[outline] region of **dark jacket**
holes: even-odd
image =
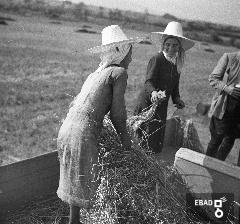
[[[166,59],[162,51],[151,58],[149,62],[147,67],[146,80],[143,88],[139,95],[136,107],[133,114],[139,114],[143,110],[148,107],[152,104],[151,99],[151,95],[152,91],[156,90],[157,91],[161,90],[162,91],[166,90],[166,100],[160,103],[157,108],[156,117],[154,117],[160,119],[165,122],[167,116],[167,112],[168,102],[171,95],[174,104],[180,99],[179,90],[179,81],[180,75],[177,70],[177,67]]]

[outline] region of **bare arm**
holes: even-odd
[[[112,103],[110,111],[110,118],[117,132],[120,137],[122,143],[125,148],[130,149],[131,147],[131,138],[127,130],[126,122],[127,116],[124,96],[127,84],[127,77],[128,77],[127,73],[125,69],[118,69],[119,74],[117,74],[117,76],[113,84],[113,96]]]

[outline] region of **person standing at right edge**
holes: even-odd
[[[171,21],[167,26],[163,32],[153,32],[152,35],[158,38],[158,44],[161,44],[161,48],[159,52],[150,59],[147,68],[146,80],[143,88],[140,93],[134,113],[136,115],[148,109],[154,103],[158,103],[155,113],[152,120],[143,125],[138,131],[138,136],[142,142],[142,146],[146,147],[154,153],[160,153],[162,150],[165,131],[165,127],[167,115],[168,102],[171,95],[171,97],[173,102],[177,108],[182,109],[185,105],[183,101],[181,100],[179,92],[179,81],[182,68],[184,64],[185,52],[194,46],[194,41],[191,40],[183,36],[182,26],[179,22]],[[163,92],[165,92],[166,97],[162,100]]]
[[[211,138],[207,148],[206,155],[217,158],[224,161],[230,152],[234,144],[236,138],[240,138],[240,51],[236,52],[230,53],[224,53],[218,62],[212,73],[210,74],[209,79],[210,85],[217,90],[212,100],[211,106],[209,112],[209,117],[211,117],[209,129],[211,134]]]

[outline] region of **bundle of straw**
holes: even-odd
[[[82,222],[86,224],[144,224],[177,223],[182,224],[189,223],[198,223],[199,219],[194,215],[186,212],[186,200],[185,196],[188,190],[180,175],[176,171],[172,165],[160,160],[156,160],[146,148],[142,148],[138,142],[135,134],[140,125],[147,122],[150,122],[157,106],[153,105],[149,110],[137,116],[132,117],[127,120],[128,128],[131,134],[133,146],[131,150],[127,150],[123,148],[118,135],[108,116],[105,116],[103,129],[99,141],[99,174],[100,184],[94,199],[94,207],[89,211],[81,210]],[[67,223],[68,217],[68,213],[69,207],[58,199],[48,202],[29,206],[29,209],[25,210],[10,218],[11,223],[25,224],[46,223],[52,224]],[[189,136],[188,132],[186,128],[186,136]],[[191,127],[189,123],[185,127]]]
[[[175,133],[174,135],[176,147],[181,148],[179,147],[184,147],[192,150],[197,152],[204,153],[204,150],[199,138],[197,131],[197,130],[195,127],[192,119],[184,119],[179,116],[175,116],[174,118],[176,123]]]
[[[199,138],[196,128],[194,126],[192,118],[187,120],[183,122],[185,123],[183,127],[184,127],[183,142],[183,147],[185,147],[198,152],[203,153],[204,153],[204,150]]]
[[[141,147],[133,136],[133,146],[132,150],[125,150],[122,146],[118,136],[109,118],[106,116],[104,120],[104,125],[100,140],[99,147],[100,154],[99,163],[99,176],[101,182],[96,195],[94,207],[89,214],[87,218],[87,223],[97,224],[126,223],[133,224],[150,223],[194,223],[192,219],[196,219],[192,214],[191,218],[186,212],[186,205],[185,196],[188,191],[186,186],[174,168],[165,162],[156,160],[151,154],[147,153],[147,150]],[[129,129],[134,133],[139,125],[151,119],[155,109],[154,107],[146,113],[139,116],[135,116],[128,120]]]

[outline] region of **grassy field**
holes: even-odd
[[[56,150],[56,138],[61,122],[65,117],[70,103],[79,91],[86,77],[97,68],[100,61],[98,57],[89,54],[86,49],[101,44],[101,37],[100,33],[103,27],[88,23],[62,21],[57,23],[44,17],[23,17],[1,13],[0,17],[12,17],[16,21],[7,21],[8,25],[0,25],[0,133],[0,165],[6,164],[54,150]],[[186,64],[183,70],[180,83],[180,93],[186,104],[186,109],[182,112],[193,118],[204,148],[209,140],[208,120],[195,114],[196,105],[200,102],[210,102],[214,91],[208,84],[208,76],[214,67],[217,61],[224,52],[236,51],[236,48],[229,48],[218,45],[204,45],[199,43],[187,53]],[[129,117],[133,110],[137,96],[144,81],[146,68],[149,59],[157,50],[154,45],[140,44],[134,49],[133,60],[129,68],[128,86],[125,96]],[[91,27],[98,34],[81,33],[76,31],[86,25]],[[122,29],[130,36],[144,36],[148,33]],[[175,109],[170,103],[169,110],[169,118],[173,113]],[[206,48],[211,49],[212,52],[206,51]]]

